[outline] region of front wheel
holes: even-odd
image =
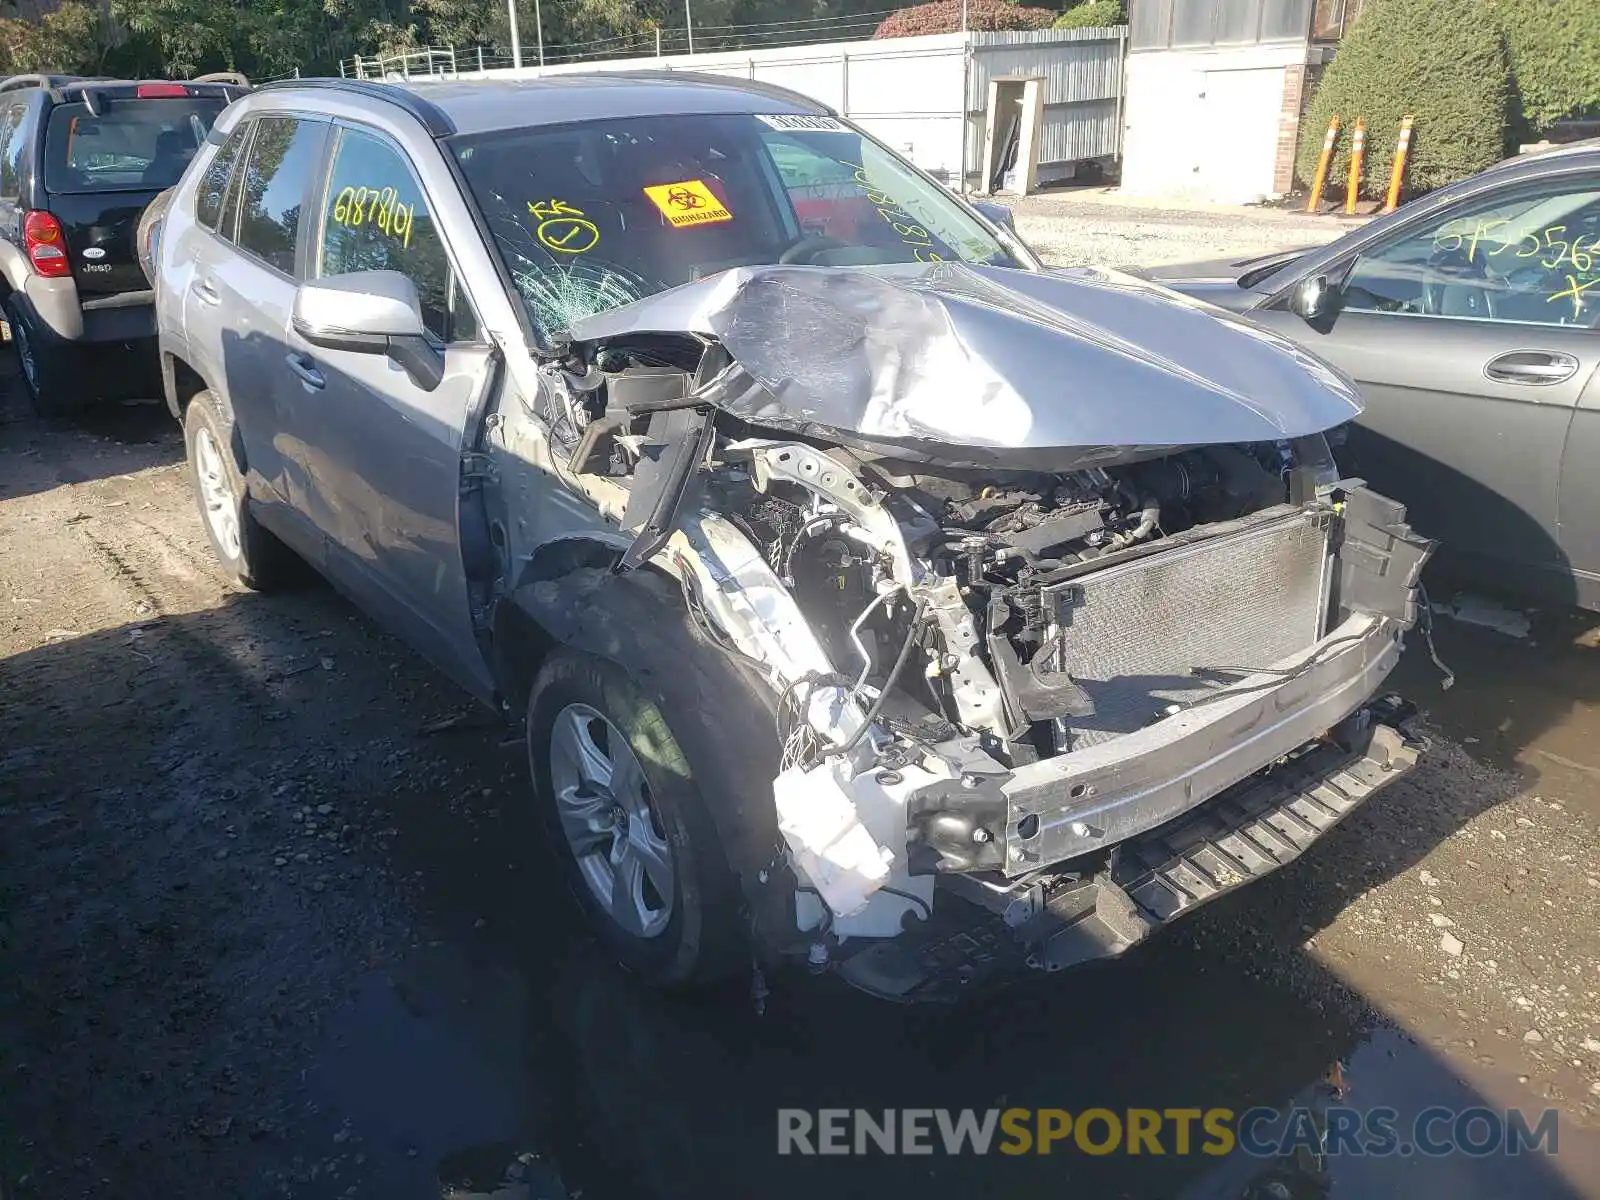
[[[570,889],[596,932],[624,965],[654,983],[670,987],[706,983],[731,971],[741,960],[736,895],[696,773],[660,707],[616,663],[571,650],[556,653],[539,672],[530,692],[526,728],[530,766],[546,829],[567,874]]]

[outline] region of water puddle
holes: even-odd
[[[395,1194],[439,1194],[454,1200],[559,1200],[567,1194],[593,1200],[751,1195],[814,1198],[828,1190],[928,1198],[1060,1193],[1195,1200],[1297,1200],[1302,1197],[1573,1197],[1585,1194],[1555,1162],[1541,1155],[1324,1154],[1329,1107],[1391,1107],[1403,1135],[1428,1108],[1500,1108],[1516,1099],[1488,1099],[1430,1051],[1393,1028],[1339,1017],[1336,1008],[1260,978],[1173,938],[1122,963],[1029,985],[954,1009],[906,1010],[867,1000],[828,980],[781,977],[761,1017],[740,985],[714,997],[662,999],[581,946],[520,969],[473,964],[437,947],[363,987],[337,1022],[314,1091],[359,1137],[373,1180]],[[1170,1120],[1161,1134],[1164,1153],[1087,1152],[1069,1136],[1042,1153],[1002,1154],[1003,1126],[987,1154],[946,1154],[935,1129],[932,1154],[812,1154],[779,1152],[780,1110],[972,1109],[1085,1110],[1229,1110],[1305,1108],[1321,1139],[1268,1156],[1210,1151],[1197,1118],[1189,1153],[1178,1153]],[[1595,1150],[1573,1126],[1560,1132],[1564,1158]],[[1281,1138],[1281,1123],[1262,1121],[1257,1143]],[[1319,966],[1300,963],[1316,996]],[[1091,1142],[1105,1144],[1103,1122]]]

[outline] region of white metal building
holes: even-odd
[[[1123,62],[1127,28],[988,32],[825,43],[791,47],[578,62],[474,71],[463,58],[450,73],[461,79],[534,77],[574,72],[667,69],[734,75],[789,87],[833,107],[953,187],[963,178],[982,191],[985,132],[991,128],[989,107],[998,93],[992,82],[1035,81],[1040,119],[1035,133],[1039,182],[1069,177],[1078,161],[1113,158],[1119,151]],[[430,58],[429,71],[450,70]]]
[[[1346,7],[1323,0],[1130,0],[1130,42],[1127,70],[1122,186],[1128,192],[1241,203],[1282,196],[1292,189],[1294,160],[1305,99],[1346,19]],[[1321,137],[1320,129],[1304,135]]]

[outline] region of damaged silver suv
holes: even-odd
[[[1431,547],[1405,525],[1403,508],[1338,475],[1323,435],[1361,410],[1349,382],[1287,341],[1154,285],[1097,270],[1047,271],[1015,237],[828,110],[788,91],[675,73],[420,86],[314,81],[267,87],[229,106],[148,234],[168,401],[184,425],[200,510],[219,560],[245,586],[270,586],[292,549],[486,702],[524,719],[536,806],[582,907],[624,961],[662,984],[685,984],[790,955],[893,999],[942,998],[1018,969],[1053,970],[1121,952],[1178,916],[1291,860],[1416,759],[1392,700],[1375,700],[1419,612],[1415,582]]]

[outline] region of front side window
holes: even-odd
[[[196,221],[206,228],[216,230],[230,179],[247,138],[250,123],[246,121],[237,126],[207,165],[199,182],[196,199]]]
[[[284,274],[294,275],[298,224],[305,193],[315,170],[326,127],[325,123],[284,117],[259,118],[242,177],[237,244]]]
[[[45,139],[45,185],[50,192],[67,193],[138,190],[162,190],[175,184],[203,141],[223,106],[221,99],[189,98],[181,99],[103,99],[100,115],[93,115],[83,103],[61,104],[51,111]]]
[[[1595,328],[1600,326],[1600,187],[1593,181],[1549,183],[1512,198],[1477,198],[1438,215],[1391,242],[1360,256],[1347,280],[1342,304],[1346,309]]]
[[[855,266],[952,260],[1016,267],[1008,250],[952,195],[849,125],[830,116],[738,114],[626,118],[555,127],[510,130],[456,139],[451,146],[535,328],[548,338],[577,320],[737,266],[789,263],[822,266]]]
[[[322,207],[316,270],[318,277],[373,270],[393,270],[405,275],[417,286],[425,327],[443,342],[472,336],[472,321],[464,302],[451,303],[456,296],[449,261],[425,197],[409,164],[392,144],[359,130],[342,129]]]

